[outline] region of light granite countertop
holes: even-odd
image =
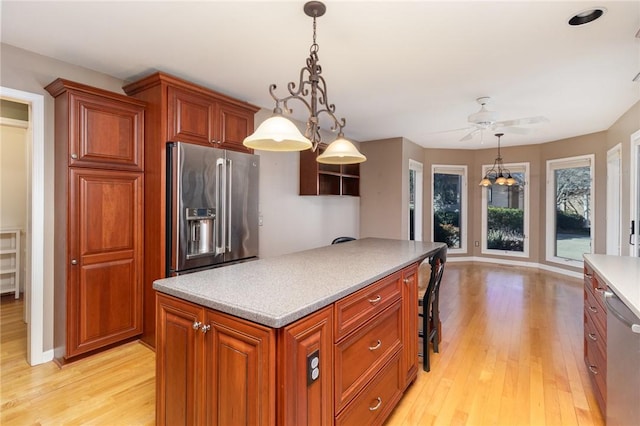
[[[584,259],[636,316],[640,318],[640,258],[633,257],[591,254],[585,254]]]
[[[281,256],[226,266],[154,281],[153,287],[158,291],[210,308],[274,328],[283,327],[344,297],[392,273],[418,261],[422,261],[445,244],[439,243],[368,238],[322,247]]]

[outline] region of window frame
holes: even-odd
[[[432,164],[431,169],[431,189],[432,193],[431,200],[430,225],[432,243],[435,238],[434,228],[435,222],[434,218],[435,210],[434,204],[435,194],[435,190],[434,186],[435,180],[434,176],[436,173],[441,174],[448,174],[461,176],[461,183],[460,202],[461,206],[460,217],[460,225],[461,229],[460,236],[460,248],[448,248],[448,254],[466,254],[468,251],[467,237],[468,233],[468,219],[467,221],[469,204],[468,189],[468,165],[437,164]]]
[[[545,237],[545,260],[549,262],[579,268],[583,268],[583,259],[579,260],[568,259],[556,256],[554,251],[556,240],[555,232],[556,224],[556,193],[555,170],[589,166],[590,172],[590,207],[589,211],[590,231],[590,253],[594,253],[594,239],[596,224],[594,219],[595,203],[595,154],[584,155],[546,160],[546,209],[545,220],[546,224]]]
[[[523,232],[524,231],[523,251],[519,252],[506,250],[489,249],[487,235],[488,228],[487,223],[488,217],[487,213],[488,207],[488,188],[481,187],[482,196],[481,203],[481,253],[484,255],[490,255],[511,257],[524,258],[529,257],[530,196],[529,186],[530,172],[530,162],[521,162],[519,163],[505,163],[503,166],[513,173],[519,172],[524,174],[524,182],[523,184],[524,198]],[[482,176],[484,176],[494,165],[485,163],[482,167]]]

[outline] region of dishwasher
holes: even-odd
[[[604,298],[607,309],[607,380],[606,425],[611,426],[619,426],[640,425],[640,320],[611,289],[604,293]]]

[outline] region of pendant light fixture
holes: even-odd
[[[504,167],[500,151],[500,138],[505,134],[501,133],[494,134],[498,139],[498,153],[493,165],[485,174],[482,180],[480,181],[479,186],[487,187],[492,185],[492,179],[495,184],[511,186],[517,183],[516,179],[512,177],[510,171]]]
[[[275,100],[276,105],[273,111],[273,116],[262,122],[253,134],[244,139],[243,144],[252,149],[272,151],[299,151],[311,149],[315,152],[322,142],[319,119],[322,114],[326,115],[332,121],[331,130],[339,132],[336,141],[328,145],[324,151],[316,157],[318,162],[329,164],[354,164],[366,161],[366,157],[358,151],[356,147],[344,137],[343,130],[347,121],[343,118],[338,119],[335,114],[335,104],[329,104],[325,79],[321,74],[322,70],[319,63],[318,54],[319,47],[316,41],[316,19],[324,15],[327,7],[320,1],[309,1],[304,6],[304,13],[313,18],[313,42],[310,48],[310,55],[306,61],[306,66],[301,69],[299,83],[289,82],[287,86],[289,95],[282,98],[277,97],[275,93],[276,85],[272,83],[269,88],[270,95]],[[307,107],[310,115],[307,120],[304,136],[298,129],[293,122],[283,116],[283,109],[289,114],[293,111],[288,107],[288,102],[293,99],[298,100]],[[309,99],[304,98],[309,95]]]

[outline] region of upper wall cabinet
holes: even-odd
[[[184,141],[216,146],[220,148],[246,152],[253,152],[242,144],[245,137],[253,131],[253,119],[255,111],[237,107],[219,100],[212,96],[177,87],[168,87],[168,131],[169,139],[173,141]]]
[[[300,195],[338,195],[359,196],[360,175],[359,170],[359,164],[335,165],[318,163],[316,160],[317,156],[324,151],[327,145],[321,144],[316,151],[306,150],[300,152]]]
[[[57,110],[61,112],[55,116],[56,130],[65,129],[64,139],[68,141],[68,151],[67,166],[72,167],[115,168],[123,170],[142,171],[144,167],[144,108],[138,101],[127,99],[123,96],[62,79],[57,79],[46,88],[58,101]],[[57,97],[67,90],[67,97]]]

